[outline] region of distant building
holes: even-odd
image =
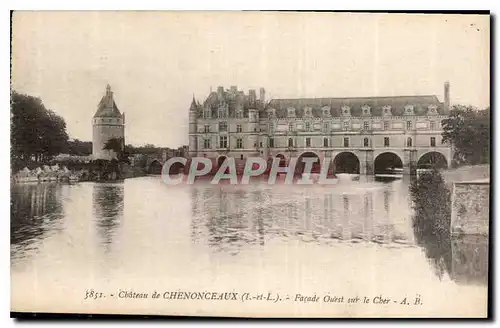
[[[413,172],[415,167],[421,162],[439,162],[441,166],[449,166],[452,158],[450,145],[442,142],[442,132],[441,121],[448,117],[450,103],[449,94],[449,83],[445,83],[443,103],[434,95],[395,96],[387,97],[274,99],[266,103],[264,89],[260,88],[260,98],[253,89],[246,95],[235,86],[225,90],[221,85],[216,92],[211,92],[202,105],[193,98],[189,110],[189,156],[211,158],[215,166],[220,165],[226,157],[230,156],[242,161],[248,157],[258,156],[268,159],[278,157],[287,163],[291,158],[315,157],[332,159],[335,172],[354,172],[364,174],[373,174],[377,167],[382,169],[401,167],[406,173]]]
[[[125,113],[121,114],[114,100],[110,85],[106,85],[106,94],[102,98],[98,105],[98,109],[93,118],[92,125],[93,123],[93,140],[92,155],[94,159],[99,159],[110,160],[117,157],[117,154],[112,150],[105,150],[103,149],[108,141],[113,138],[119,138],[123,141],[122,146],[124,148]]]

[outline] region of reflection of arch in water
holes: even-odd
[[[335,173],[341,173],[360,174],[360,162],[358,158],[354,153],[350,152],[341,152],[335,156],[333,161],[335,169]]]
[[[93,212],[97,229],[103,239],[102,243],[107,250],[109,250],[113,237],[118,227],[123,216],[124,198],[124,187],[123,183],[103,184],[105,183],[96,183],[93,187]]]
[[[381,173],[385,173],[390,170],[397,169],[402,169],[403,167],[403,163],[401,158],[396,154],[392,152],[385,152],[380,154],[375,158],[374,163],[374,170],[375,174]]]
[[[420,156],[420,157],[417,162],[417,167],[424,165],[431,165],[437,169],[441,169],[449,167],[448,166],[448,164],[446,156],[439,152],[435,151],[430,151]]]
[[[153,160],[150,164],[148,168],[148,174],[159,175],[160,175],[162,171],[162,167],[163,167],[159,160]]]

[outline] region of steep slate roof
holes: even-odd
[[[94,118],[99,117],[112,117],[121,118],[122,116],[113,98],[113,94],[109,85],[107,85],[106,90],[106,94],[103,96],[98,105],[98,108],[95,114],[94,113]],[[113,104],[110,107],[109,104]]]
[[[252,105],[249,96],[245,95],[243,91],[238,91],[235,93],[224,91],[223,94],[222,99],[219,99],[217,92],[211,92],[203,104],[203,109],[210,109],[213,117],[217,116],[217,111],[221,105],[228,105],[229,117],[235,117],[237,109],[243,109],[244,117],[248,117],[248,109],[252,108],[261,109],[265,107],[261,104],[260,100],[256,100]],[[200,107],[200,114],[202,110]]]
[[[383,106],[391,106],[392,115],[397,116],[403,116],[405,105],[414,105],[414,115],[426,115],[429,105],[435,105],[439,114],[444,114],[443,104],[438,99],[436,95],[425,95],[423,96],[404,96],[382,97],[321,98],[283,99],[274,99],[269,102],[265,109],[275,108],[276,117],[287,117],[287,108],[295,108],[296,117],[302,117],[305,107],[311,107],[313,116],[318,117],[322,117],[322,107],[326,106],[330,107],[331,115],[335,117],[340,116],[341,106],[350,106],[351,116],[361,116],[362,110],[362,106],[367,105],[371,108],[371,116],[382,116]]]

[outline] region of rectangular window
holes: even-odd
[[[222,148],[228,148],[228,145],[227,136],[221,136],[219,137],[220,142],[219,147]]]
[[[435,123],[436,122],[432,121],[430,123],[430,130],[435,130]]]
[[[204,148],[206,149],[210,149],[211,147],[210,143],[210,139],[204,139]]]
[[[204,131],[205,133],[209,133],[210,131],[210,126],[209,125],[205,125],[204,127]]]
[[[237,138],[236,143],[236,148],[240,149],[243,148],[243,143],[241,138]]]
[[[242,111],[238,111],[237,114],[237,118],[241,119],[242,117],[243,119],[243,112]]]
[[[343,128],[344,130],[348,130],[349,128],[349,122],[348,121],[344,121],[343,124]]]
[[[368,138],[364,138],[364,139],[363,143],[364,147],[369,147],[369,139]]]
[[[240,125],[238,124],[236,128],[238,129],[236,129],[237,131],[235,132],[240,133],[242,132],[242,125]]]
[[[329,147],[329,141],[328,143],[329,139],[328,138],[324,138],[324,147]]]
[[[219,125],[219,132],[227,132],[227,122],[220,122]]]
[[[305,125],[305,127],[306,131],[310,131],[311,130],[311,126],[310,122],[306,122]]]
[[[207,119],[211,118],[211,112],[209,111],[204,111],[204,118]]]
[[[293,123],[289,123],[289,130],[291,133],[294,129]]]
[[[370,123],[367,121],[365,121],[363,126],[364,130],[369,130],[370,128]]]
[[[383,124],[383,126],[384,130],[388,130],[389,128],[389,122],[388,121],[384,121]]]
[[[308,137],[306,139],[306,147],[311,147],[311,139],[312,138]]]
[[[406,125],[407,130],[411,130],[412,128],[412,121],[408,121],[407,120]]]
[[[430,145],[431,147],[435,147],[436,145],[436,139],[435,137],[431,137],[430,140]]]
[[[324,132],[329,132],[329,124],[328,123],[324,123],[324,127],[323,125],[324,129]]]
[[[344,147],[349,147],[349,138],[345,137],[344,136],[343,143],[344,143]]]
[[[274,148],[274,140],[275,139],[271,138],[269,140],[269,146],[270,148]]]
[[[390,146],[389,137],[384,137],[384,145],[385,147],[389,147]]]

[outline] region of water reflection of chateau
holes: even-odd
[[[193,190],[193,210],[192,236],[195,241],[202,239],[210,245],[216,247],[230,244],[242,247],[246,244],[263,244],[271,238],[304,238],[319,242],[328,242],[334,240],[363,240],[380,243],[389,243],[396,240],[404,243],[408,238],[409,225],[403,226],[397,222],[392,222],[389,203],[394,202],[394,191],[378,189],[354,193],[350,193],[324,188],[297,188],[293,190],[285,189],[281,192],[255,188],[245,190],[237,186],[212,186],[194,185]]]
[[[93,215],[96,222],[96,227],[99,234],[102,239],[102,243],[106,250],[109,250],[115,233],[121,222],[120,222],[123,216],[124,196],[124,185],[121,183],[112,184],[96,183],[93,187]]]
[[[328,246],[335,242],[360,243],[358,242],[373,243],[395,247],[414,247],[414,228],[408,208],[409,196],[403,190],[408,185],[389,185],[384,187],[345,192],[335,189],[322,188],[265,189],[260,187],[244,189],[239,186],[224,186],[194,185],[192,192],[192,239],[194,243],[205,244],[217,251],[229,251],[233,254],[246,247],[253,245],[264,245],[274,239],[285,242],[291,239],[298,239],[304,242],[314,242]],[[433,235],[419,240],[417,245],[421,246],[438,276],[442,277],[445,272],[457,283],[487,283],[488,265],[488,247],[487,238],[471,237],[460,240],[451,241],[449,237],[440,239]]]

